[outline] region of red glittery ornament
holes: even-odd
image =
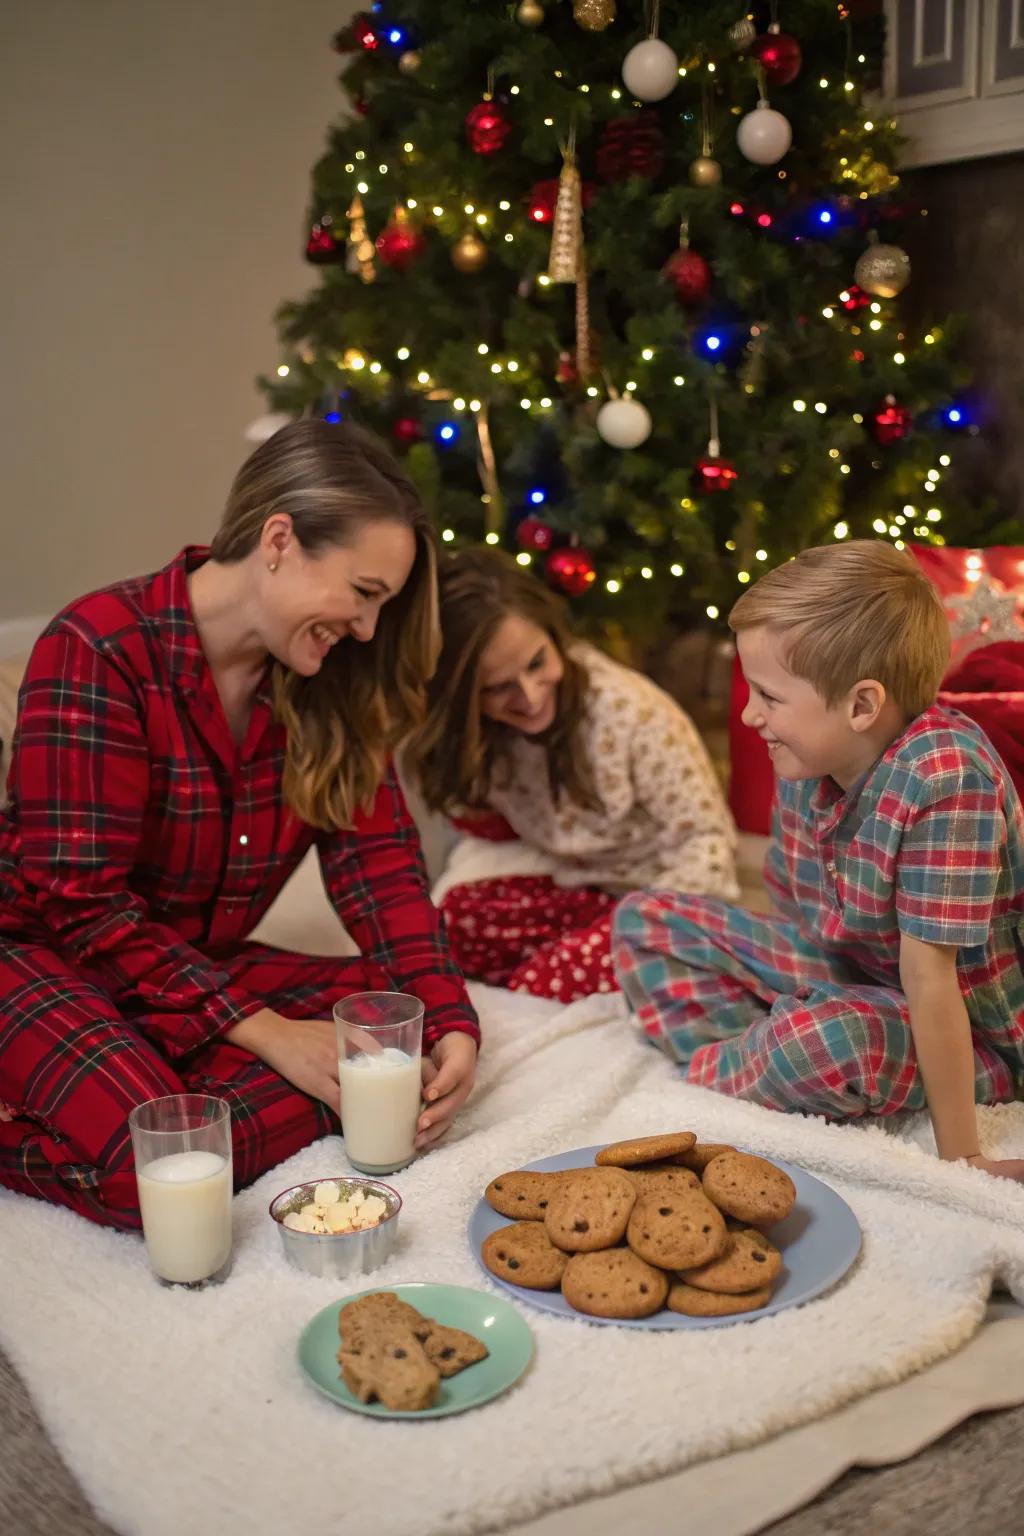
[[[768,84],[778,87],[785,86],[795,80],[800,71],[802,60],[801,48],[797,40],[789,34],[771,30],[756,38],[751,48],[751,54],[762,66]]]
[[[330,219],[325,219],[314,224],[308,237],[305,254],[307,260],[314,264],[341,264],[345,259],[345,245],[337,241],[330,227]]]
[[[710,266],[700,254],[689,248],[680,248],[671,256],[662,270],[673,286],[677,298],[685,307],[698,307],[707,300],[710,290],[712,274]]]
[[[365,15],[357,15],[352,22],[352,31],[359,45],[367,51],[373,51],[378,48],[380,40],[371,23]]]
[[[411,417],[403,417],[396,420],[392,428],[392,434],[396,441],[405,445],[410,445],[421,440],[424,434],[422,425],[418,419]]]
[[[512,131],[512,125],[501,103],[492,100],[479,102],[465,117],[465,129],[469,145],[474,153],[485,156],[494,154],[501,150]]]
[[[426,244],[424,236],[411,222],[403,209],[397,209],[392,221],[381,231],[375,243],[376,249],[382,263],[396,271],[403,272],[422,254]]]
[[[847,313],[854,313],[870,305],[873,297],[867,293],[856,284],[850,284],[840,296],[838,302]]]
[[[692,476],[692,485],[695,492],[702,494],[713,494],[729,489],[738,477],[737,471],[729,461],[723,458],[707,455],[700,458],[695,465]]]
[[[551,527],[536,517],[526,517],[518,525],[516,531],[516,539],[520,549],[526,551],[543,552],[551,549],[554,541],[554,533]]]
[[[634,175],[654,179],[663,168],[666,156],[665,137],[655,112],[640,111],[630,116],[610,120],[602,131],[595,154],[595,163],[600,179],[611,183],[623,181]]]
[[[524,199],[528,209],[528,216],[531,222],[539,224],[550,224],[553,218],[559,184],[558,177],[536,182]],[[597,192],[596,184],[584,180],[581,186],[581,203],[584,210],[589,206]]]
[[[884,401],[872,411],[870,419],[872,435],[881,446],[904,440],[910,433],[912,422],[911,412],[908,408],[897,403],[895,397],[891,394],[886,396]]]
[[[556,380],[561,384],[576,384],[579,379],[579,371],[573,356],[569,351],[562,351],[559,355],[559,359],[556,368]]]
[[[546,566],[547,579],[567,596],[580,596],[586,593],[596,580],[596,570],[593,558],[587,550],[581,547],[568,547],[554,551],[549,557]]]

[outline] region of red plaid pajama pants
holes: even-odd
[[[225,1097],[231,1107],[234,1182],[239,1189],[311,1142],[340,1129],[337,1118],[323,1103],[307,1097],[251,1053],[219,1038],[172,1063],[147,1036],[147,1016],[124,1020],[107,995],[77,974],[57,953],[42,944],[7,942],[0,946],[0,1103],[14,1118],[0,1120],[0,1185],[67,1207],[98,1223],[128,1230],[141,1227],[127,1115],[137,1103],[185,1090]],[[362,960],[309,957],[245,943],[227,960],[217,959],[234,981],[286,1018],[329,1018],[337,998],[364,990],[391,988],[384,971]]]
[[[471,882],[454,887],[441,903],[453,956],[463,973],[486,983],[566,1003],[594,993],[618,990],[611,968],[610,921],[616,898],[594,887],[561,888],[549,876],[518,876]]]
[[[806,1111],[839,1120],[924,1108],[926,1100],[917,1064],[906,1001],[900,990],[870,981],[839,952],[816,946],[788,921],[756,915],[718,900],[655,890],[629,895],[616,911],[613,941],[614,964],[623,991],[649,1039],[674,1059],[689,1082],[777,1109]],[[1014,1073],[993,1042],[974,1030],[975,1099],[982,1104],[1013,1099]]]

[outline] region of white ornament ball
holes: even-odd
[[[783,115],[769,106],[767,102],[761,100],[755,110],[745,115],[740,121],[737,131],[737,143],[742,154],[753,163],[761,165],[773,165],[782,158],[791,146],[792,134],[790,123]]]
[[[629,449],[637,447],[649,437],[652,429],[652,421],[649,411],[639,402],[629,397],[607,401],[599,410],[596,421],[598,433],[608,445],[621,449]]]
[[[622,65],[622,78],[627,88],[636,99],[651,102],[661,100],[668,96],[678,83],[678,58],[672,49],[664,42],[656,38],[651,38],[636,44],[627,54]]]
[[[277,412],[262,415],[252,420],[244,430],[244,437],[246,441],[255,444],[260,444],[266,441],[282,428],[288,425],[294,418],[288,414]]]

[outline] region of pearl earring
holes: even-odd
[[[273,574],[278,568],[278,562],[274,561],[268,565],[268,571]]]

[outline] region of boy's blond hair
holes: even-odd
[[[881,540],[866,539],[808,549],[763,577],[735,603],[727,620],[734,632],[763,626],[784,638],[785,664],[792,673],[810,682],[829,706],[835,704],[862,679],[877,679],[910,718],[933,705],[950,655],[950,629],[936,590],[911,557]]]

